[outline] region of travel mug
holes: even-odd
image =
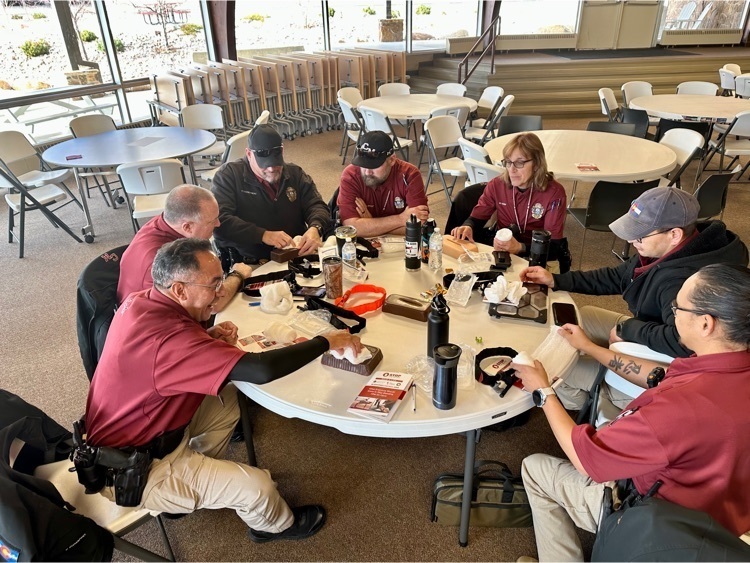
[[[454,344],[445,344],[434,347],[433,355],[435,362],[435,369],[433,383],[433,393],[432,400],[435,407],[442,410],[447,410],[451,409],[455,406],[457,397],[457,380],[458,364],[462,351],[460,347]]]
[[[342,281],[343,267],[340,257],[331,256],[324,258],[322,266],[326,291],[326,297],[330,299],[335,299],[342,296],[343,292],[343,279]]]
[[[532,233],[532,238],[529,253],[529,266],[537,266],[546,267],[551,237],[551,232],[544,230],[534,230]]]

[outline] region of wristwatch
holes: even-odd
[[[532,392],[532,398],[534,405],[538,407],[542,407],[546,402],[549,396],[555,396],[556,394],[552,387],[548,387],[544,388],[540,388]]]
[[[615,331],[615,333],[618,338],[623,338],[622,333],[623,329],[624,321],[621,321],[616,324]]]
[[[322,239],[323,235],[323,227],[320,225],[316,224],[312,224],[311,227],[315,228],[318,232],[320,238]]]
[[[239,281],[239,283],[237,291],[239,293],[243,288],[245,279],[241,273],[235,270],[232,270],[226,275],[225,280],[229,278],[230,277],[236,277]]]

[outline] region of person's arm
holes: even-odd
[[[385,217],[371,218],[360,217],[356,218],[350,218],[343,221],[343,225],[353,225],[357,230],[357,235],[365,238],[378,236],[386,234],[403,235],[405,232],[405,224],[412,213],[415,213],[415,209],[407,208],[402,213]]]
[[[223,284],[224,295],[218,299],[214,307],[216,312],[222,311],[227,305],[242,288],[245,280],[252,274],[252,267],[243,263],[235,263],[231,272],[226,277]]]
[[[239,201],[237,201],[243,180],[241,170],[232,163],[226,163],[214,176],[211,189],[217,201],[220,211],[219,219],[221,224],[215,230],[219,237],[241,246],[246,246],[250,244],[261,244],[266,230],[249,221],[244,220],[238,216]]]
[[[258,384],[263,384],[276,380],[293,372],[314,360],[329,349],[329,342],[322,336],[317,336],[307,341],[284,348],[258,353],[247,353],[241,357],[229,374],[228,379],[234,381],[243,381]]]
[[[621,295],[625,287],[625,280],[629,280],[629,272],[634,262],[639,259],[637,255],[615,267],[604,268],[586,271],[570,271],[565,274],[553,274],[554,282],[553,286],[555,290],[571,291],[591,295]]]
[[[567,324],[557,330],[572,346],[590,356],[601,364],[630,382],[643,388],[647,388],[647,376],[655,367],[666,367],[661,363],[626,355],[595,344],[588,338],[580,327],[576,325]]]
[[[319,227],[319,233],[321,236],[330,229],[331,219],[331,213],[328,206],[321,196],[312,178],[299,168],[300,178],[298,182],[301,199],[301,206],[305,222],[308,228]]]

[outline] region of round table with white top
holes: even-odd
[[[475,111],[479,105],[476,101],[467,97],[448,95],[426,94],[410,94],[406,95],[382,96],[363,100],[358,104],[358,108],[366,107],[382,111],[390,120],[425,120],[429,118],[433,110],[442,107],[452,107],[462,105],[468,106],[469,111]]]
[[[554,172],[555,178],[595,182],[601,180],[620,182],[627,182],[654,179],[673,170],[676,163],[676,155],[672,149],[655,142],[632,136],[603,132],[572,130],[541,130],[532,132],[539,137],[544,147],[549,171]],[[518,134],[514,133],[491,140],[485,146],[493,162],[497,164],[503,159],[503,150],[506,144]]]
[[[659,95],[645,96],[635,98],[629,102],[629,107],[646,111],[650,116],[675,120],[708,121],[720,123],[731,122],[739,112],[750,110],[750,100],[731,97],[719,96],[687,94],[663,94]]]
[[[318,359],[289,375],[263,385],[235,381],[238,389],[260,405],[282,416],[301,419],[333,428],[351,435],[388,438],[414,438],[463,433],[467,436],[464,489],[470,491],[477,430],[520,414],[532,407],[531,394],[513,386],[502,399],[493,387],[475,383],[471,389],[459,388],[456,405],[452,410],[440,410],[433,406],[430,396],[420,388],[417,394],[415,412],[409,395],[391,421],[386,423],[351,414],[347,409],[367,381],[368,377],[326,366]],[[550,332],[551,318],[543,323],[513,318],[492,318],[480,294],[474,291],[466,307],[450,305],[450,342],[457,344],[467,344],[476,349],[504,346],[532,353]],[[426,354],[427,323],[380,311],[363,314],[367,321],[366,328],[359,334],[363,343],[382,349],[383,359],[376,370],[404,371],[408,362],[416,356]],[[377,259],[367,261],[368,283],[385,288],[388,294],[399,294],[418,299],[421,293],[442,281],[443,271],[433,272],[424,265],[418,272],[406,272],[402,251],[383,254]],[[248,307],[249,303],[259,300],[240,293],[217,317],[216,322],[231,321],[238,326],[240,338],[259,333],[273,322],[287,323],[297,311],[296,306],[285,315],[263,313],[259,307]],[[469,502],[462,507],[459,541],[462,546],[468,542]],[[528,262],[513,255],[511,268],[505,274],[513,281]],[[270,262],[255,271],[254,275],[287,269],[287,265]],[[573,302],[566,292],[550,292],[549,301]],[[297,275],[297,282],[313,285],[323,284],[322,276],[307,281]],[[457,268],[458,261],[445,255],[444,267]],[[354,285],[345,279],[344,292]],[[477,344],[476,337],[482,337],[483,345]]]

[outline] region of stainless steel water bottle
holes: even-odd
[[[421,266],[420,254],[421,224],[417,219],[416,215],[412,214],[409,221],[406,222],[405,229],[405,266],[407,271],[419,271]]]
[[[433,383],[433,393],[432,400],[435,407],[442,410],[447,410],[451,409],[455,406],[457,397],[457,386],[458,364],[462,351],[460,347],[454,344],[447,343],[435,347],[434,352],[435,367]]]
[[[433,357],[433,352],[435,347],[449,342],[449,315],[450,309],[443,295],[438,294],[433,297],[429,314],[428,315],[428,330],[427,353],[428,357]]]

